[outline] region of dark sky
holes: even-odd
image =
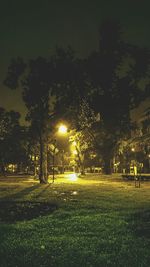
[[[77,53],[77,55],[84,57],[89,54],[91,50],[97,49],[98,45],[98,29],[101,22],[104,18],[112,17],[119,19],[124,30],[124,38],[130,42],[142,46],[150,47],[150,14],[149,16],[150,5],[149,0],[67,0],[34,0],[1,0],[0,13],[0,51],[1,55],[0,64],[0,105],[8,109],[14,109],[24,113],[25,108],[21,98],[21,91],[13,91],[3,86],[2,81],[4,80],[9,63],[12,58],[19,56],[21,56],[26,59],[35,57],[40,55],[45,56],[53,53],[56,45],[66,47],[67,45],[71,45]]]

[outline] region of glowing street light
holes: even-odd
[[[77,146],[77,142],[75,141],[73,141],[72,145],[75,146]]]
[[[66,126],[62,124],[63,125],[60,125],[58,129],[58,133],[62,134],[66,134],[68,129],[67,128]]]
[[[78,154],[77,151],[77,150],[73,150],[72,152],[75,156],[76,155]]]
[[[59,151],[56,146],[56,139],[54,139],[53,142],[53,144],[49,145],[49,147],[51,151],[53,162],[52,161],[53,169],[53,183],[55,179],[55,156]],[[65,135],[66,134],[68,129],[67,128],[64,124],[61,124],[58,128],[58,129],[57,133],[61,135]],[[63,153],[65,152],[63,151],[62,151]]]

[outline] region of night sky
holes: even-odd
[[[150,47],[150,14],[149,16],[150,5],[149,0],[79,0],[58,0],[40,0],[25,0],[1,0],[0,15],[0,50],[1,54],[0,67],[0,105],[8,109],[12,109],[20,111],[23,115],[25,112],[25,108],[21,98],[21,91],[12,91],[3,85],[3,81],[6,75],[8,65],[11,59],[20,56],[25,59],[34,58],[40,55],[45,56],[51,55],[54,52],[56,45],[65,47],[70,44],[76,52],[78,56],[83,57],[87,56],[91,51],[98,48],[98,28],[104,18],[116,18],[120,20],[124,31],[124,38],[131,43],[141,46]]]

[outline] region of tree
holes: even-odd
[[[101,113],[101,123],[94,128],[96,138],[91,140],[95,142],[98,153],[103,156],[105,170],[106,174],[111,172],[111,164],[116,146],[119,140],[130,133],[130,109],[136,106],[145,97],[145,91],[148,92],[149,63],[149,51],[130,45],[123,41],[121,26],[117,21],[111,20],[106,20],[102,25],[99,32],[99,51],[94,52],[86,59],[78,60],[70,47],[66,49],[57,48],[54,56],[47,60],[43,58],[38,58],[29,62],[27,65],[20,59],[13,61],[9,68],[6,83],[9,87],[14,88],[18,85],[18,80],[24,71],[25,74],[22,79],[23,97],[28,109],[28,118],[34,126],[38,135],[40,147],[40,182],[47,182],[47,141],[49,128],[48,125],[50,110],[50,103],[51,95],[55,94],[55,102],[54,109],[56,113],[66,119],[71,120],[78,117],[81,102],[85,97],[94,114]],[[78,123],[75,123],[78,131]]]
[[[147,87],[141,89],[139,85],[144,76],[144,72],[148,71],[149,63],[149,52],[133,46],[126,44],[121,37],[121,29],[120,25],[117,21],[107,20],[102,25],[100,29],[100,34],[99,51],[92,53],[89,57],[87,63],[87,70],[89,79],[91,82],[90,99],[90,103],[93,109],[101,114],[103,125],[101,133],[99,137],[101,136],[103,141],[100,143],[99,148],[103,156],[105,164],[105,173],[111,173],[111,163],[118,140],[124,136],[129,135],[131,123],[130,120],[130,110],[137,105],[144,97],[144,89]],[[142,61],[142,66],[139,65]]]
[[[142,171],[148,172],[149,170],[149,164],[150,144],[150,139],[149,128],[150,116],[149,108],[147,108],[141,118],[139,123],[134,123],[134,129],[133,127],[131,137],[125,140],[121,140],[118,144],[118,147],[116,151],[116,154],[118,154],[119,161],[124,163],[124,168],[128,169],[127,168],[127,163],[129,164],[134,160],[137,165],[143,164],[143,169]]]
[[[22,59],[14,60],[11,63],[8,70],[8,74],[4,84],[8,85],[11,89],[15,89],[19,84],[22,88],[23,92],[23,99],[28,109],[27,119],[31,122],[32,128],[38,140],[40,149],[40,171],[39,178],[41,183],[46,183],[48,178],[47,171],[47,142],[48,126],[50,111],[50,104],[51,88],[50,88],[53,75],[52,72],[53,68],[52,67],[52,62],[40,57],[36,59],[30,61],[25,65]],[[20,83],[17,81],[21,81]]]
[[[58,114],[63,114],[64,119],[68,119],[71,117],[69,116],[75,117],[78,113],[80,103],[83,98],[86,97],[87,93],[87,88],[85,77],[86,76],[85,69],[85,60],[83,60],[76,58],[74,51],[69,47],[65,50],[61,48],[57,48],[56,51],[55,55],[53,57],[53,61],[55,68],[54,74],[53,91],[56,97],[56,101],[55,110],[56,110]]]
[[[140,82],[136,78],[137,75],[139,62],[137,58],[133,53],[132,47],[124,42],[121,37],[121,28],[119,23],[111,20],[103,23],[100,30],[100,40],[99,51],[92,53],[87,60],[77,60],[71,52],[60,50],[55,59],[56,80],[57,108],[61,109],[67,118],[77,118],[80,111],[80,104],[83,98],[85,97],[91,109],[93,109],[95,113],[101,113],[101,125],[94,129],[96,137],[94,143],[99,154],[102,154],[105,165],[105,172],[109,174],[111,170],[110,168],[116,145],[119,139],[126,134],[128,135],[130,130],[130,109],[139,103],[144,94],[139,87],[134,88]],[[140,72],[140,77],[143,77],[143,73]]]
[[[90,107],[86,99],[85,98],[80,101],[80,103],[77,116],[71,118],[72,124],[74,128],[74,134],[71,135],[71,141],[73,142],[73,146],[75,150],[77,157],[77,163],[79,168],[81,172],[81,174],[84,174],[84,171],[85,161],[87,161],[87,154],[92,153],[95,148],[94,146],[95,144],[95,133],[93,128],[95,124],[99,123],[100,117],[99,119],[99,114],[94,114],[93,110]]]
[[[17,112],[13,111],[9,111],[9,112],[2,108],[0,108],[0,154],[1,170],[2,168],[4,171],[4,167],[8,164],[17,164],[19,169],[19,165],[26,164],[27,162],[27,137],[27,133],[25,127],[20,126],[19,122],[20,114]]]
[[[148,71],[149,60],[146,60],[146,55],[149,56],[149,52],[133,46],[132,46],[124,42],[122,38],[122,32],[120,24],[117,21],[109,20],[103,23],[100,29],[100,40],[99,51],[92,53],[87,60],[77,60],[69,49],[69,51],[59,50],[54,60],[55,64],[56,75],[55,80],[57,100],[56,108],[62,111],[66,118],[77,118],[80,111],[80,104],[83,98],[85,97],[91,109],[93,109],[95,113],[101,113],[101,125],[97,125],[97,129],[95,126],[95,146],[98,153],[102,155],[105,164],[104,165],[105,173],[111,173],[111,164],[118,141],[125,136],[129,136],[131,127],[130,116],[130,110],[137,105],[144,97],[144,89],[142,88],[140,83],[143,78],[144,73],[143,70]],[[142,64],[144,68],[140,69],[140,64]]]

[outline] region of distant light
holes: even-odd
[[[134,152],[135,150],[135,148],[131,148],[131,151]]]
[[[76,141],[73,141],[72,145],[75,146],[77,145]]]
[[[74,150],[71,152],[75,155],[77,155],[77,150]]]
[[[73,195],[77,195],[79,193],[77,191],[73,191],[72,194]]]
[[[64,125],[60,125],[58,131],[60,134],[66,134],[67,132],[67,127]]]
[[[70,174],[68,178],[70,181],[77,181],[78,177],[76,173],[72,173],[74,174]]]

